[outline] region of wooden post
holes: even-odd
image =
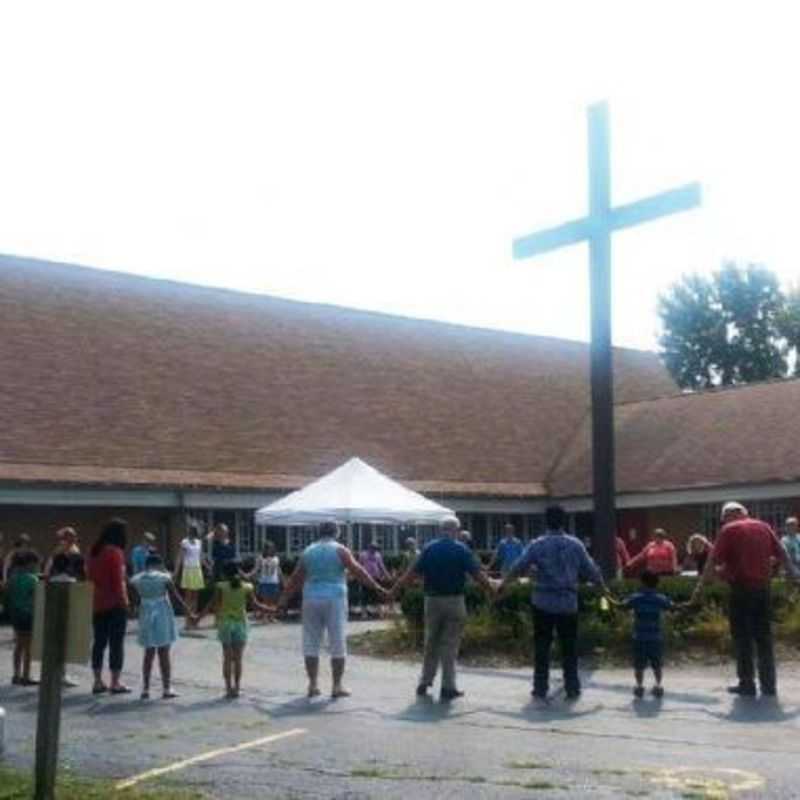
[[[34,800],[54,800],[58,757],[62,686],[65,658],[67,627],[69,612],[69,583],[51,584],[45,587],[44,622],[36,742],[35,787]]]

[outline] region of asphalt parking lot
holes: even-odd
[[[800,662],[781,664],[780,693],[778,700],[730,698],[723,689],[733,678],[732,666],[667,669],[665,699],[634,702],[628,670],[610,669],[584,674],[584,694],[577,703],[567,703],[555,683],[553,701],[544,709],[531,704],[528,670],[464,669],[459,680],[467,697],[447,705],[415,697],[417,665],[355,656],[349,660],[347,682],[354,696],[334,701],[328,697],[306,700],[297,624],[254,626],[246,657],[243,696],[236,701],[223,699],[219,650],[212,629],[179,640],[173,651],[177,700],[138,700],[138,692],[123,697],[91,696],[89,669],[70,669],[81,685],[65,692],[62,728],[62,764],[76,773],[144,783],[158,780],[202,789],[215,798],[331,798],[619,798],[798,798],[797,762],[800,755]],[[7,711],[6,762],[24,768],[32,765],[37,691],[10,685],[10,628],[0,628],[0,705]],[[128,637],[125,680],[136,691],[141,654],[132,632]],[[350,623],[351,634],[376,623]]]

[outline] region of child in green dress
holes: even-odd
[[[35,591],[39,581],[37,574],[39,559],[34,551],[22,551],[15,556],[13,572],[8,584],[7,593],[7,601],[10,619],[14,631],[13,670],[12,684],[32,687],[40,683],[30,677],[32,635]]]
[[[212,603],[197,616],[198,622],[212,607],[216,616],[218,637],[223,649],[223,675],[228,699],[239,697],[242,672],[242,657],[248,638],[247,604],[249,599],[261,611],[269,613],[270,609],[255,600],[252,583],[242,581],[239,571],[239,565],[235,562],[227,562],[223,568],[223,581],[217,583]]]

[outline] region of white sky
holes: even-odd
[[[611,2],[380,2],[238,2],[234,1],[42,2],[7,0],[0,8],[0,251],[291,297],[579,339],[588,337],[587,252],[584,245],[530,261],[511,260],[511,239],[586,212],[585,104],[604,97],[611,102],[615,204],[697,179],[704,184],[704,208],[614,236],[616,343],[649,348],[655,344],[657,292],[685,271],[715,269],[725,257],[762,261],[788,284],[800,273],[800,241],[795,230],[800,182],[797,25],[789,3]]]

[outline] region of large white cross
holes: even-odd
[[[610,145],[607,102],[588,106],[589,214],[585,217],[516,239],[513,243],[513,258],[526,258],[588,240],[590,252],[592,444],[594,510],[594,541],[598,557],[606,575],[614,574],[616,561],[614,538],[616,534],[611,321],[611,231],[649,222],[664,216],[697,207],[701,199],[700,184],[693,183],[628,204],[615,207],[611,206]]]

